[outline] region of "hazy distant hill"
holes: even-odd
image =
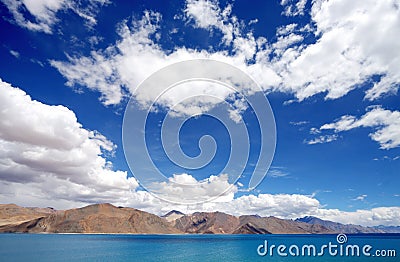
[[[345,233],[349,234],[364,233],[400,233],[400,227],[388,227],[384,226],[370,227],[366,227],[358,225],[348,224],[343,224],[325,220],[320,219],[316,217],[311,216],[307,216],[305,217],[296,219],[296,221],[303,222],[310,224],[317,225],[321,225],[335,232]]]
[[[384,231],[386,233],[400,233],[400,226],[385,226],[381,225],[379,226],[375,226],[374,228]]]
[[[80,208],[59,211],[49,208],[26,208],[11,204],[6,205],[0,205],[0,232],[47,233],[121,233],[144,234],[269,234],[295,234],[352,233],[391,233],[400,232],[400,227],[366,227],[355,225],[345,225],[312,217],[305,217],[295,220],[282,219],[274,217],[262,217],[255,215],[235,216],[220,212],[198,212],[186,215],[178,211],[174,210],[161,217],[132,208],[116,207],[110,204],[95,204]]]

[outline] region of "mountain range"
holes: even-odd
[[[35,208],[21,207],[14,204],[0,204],[0,232],[7,233],[108,233],[145,234],[324,234],[347,233],[400,233],[400,227],[387,227],[383,226],[373,227],[365,227],[357,225],[347,225],[308,216],[294,220],[277,218],[272,216],[266,217],[261,217],[257,215],[251,215],[235,216],[220,212],[196,212],[192,214],[187,214],[174,210],[161,217],[150,213],[127,207],[118,207],[107,203],[103,204],[95,204],[83,207],[66,210],[56,210],[52,208]]]
[[[323,220],[319,218],[311,216],[304,216],[306,217],[296,219],[295,221],[300,222],[308,223],[309,224],[320,225],[326,228],[335,232],[342,233],[350,234],[367,233],[400,233],[400,227],[380,226],[370,227],[366,227],[358,225],[350,224],[343,224],[326,220]]]

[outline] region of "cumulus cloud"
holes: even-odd
[[[300,101],[318,93],[326,93],[326,99],[333,99],[341,97],[369,80],[374,76],[381,76],[366,93],[366,99],[375,100],[385,94],[396,93],[400,82],[399,66],[400,62],[400,57],[394,50],[400,49],[400,43],[395,38],[400,32],[400,10],[397,4],[391,1],[364,0],[352,1],[327,1],[321,0],[312,2],[311,16],[316,28],[314,32],[317,38],[316,42],[307,46],[296,53],[296,58],[289,62],[286,71],[282,72],[283,80]]]
[[[133,206],[137,205],[144,210],[160,215],[164,214],[172,210],[179,210],[187,214],[200,211],[203,212],[210,212],[219,211],[238,216],[243,215],[252,215],[257,214],[261,216],[273,216],[285,219],[294,219],[306,216],[315,216],[323,219],[346,224],[353,224],[367,226],[389,225],[396,226],[400,224],[400,207],[379,207],[368,210],[344,211],[337,209],[327,209],[313,196],[309,196],[297,194],[260,194],[256,195],[252,194],[240,196],[229,200],[208,202],[195,205],[181,205],[163,202],[143,191],[137,191],[132,202]]]
[[[159,94],[158,90],[142,90],[146,93],[137,93],[137,85],[153,73],[165,66],[178,62],[190,59],[203,58],[208,58],[234,65],[254,76],[265,91],[277,85],[281,80],[268,64],[254,63],[250,65],[247,61],[255,58],[256,52],[260,55],[262,51],[268,53],[264,38],[255,38],[250,31],[246,33],[241,30],[242,26],[236,17],[231,15],[231,5],[222,10],[216,1],[187,1],[184,11],[184,20],[190,25],[199,28],[219,30],[223,33],[222,46],[224,50],[214,51],[191,49],[184,46],[177,46],[172,50],[164,50],[159,43],[159,37],[154,37],[160,34],[160,23],[162,19],[161,14],[151,11],[145,11],[141,20],[133,20],[132,24],[124,20],[118,27],[119,41],[104,50],[92,51],[90,56],[74,57],[68,57],[68,61],[51,61],[51,65],[58,69],[67,80],[67,86],[79,85],[101,92],[101,101],[106,105],[118,104],[127,95],[135,94],[140,101],[145,102],[153,100]],[[164,99],[162,105],[167,107],[174,102],[172,93],[169,99]],[[206,93],[213,92],[215,88],[207,88]],[[232,50],[232,55],[228,54],[228,50]]]
[[[0,0],[6,5],[13,17],[15,22],[20,26],[33,31],[38,31],[50,34],[52,33],[52,28],[59,20],[57,17],[57,13],[63,10],[63,11],[70,10],[85,20],[87,24],[91,26],[96,24],[95,16],[98,11],[98,8],[110,2],[107,0],[93,0],[83,1],[49,0]],[[33,18],[27,18],[28,14]]]
[[[285,219],[289,218],[294,219],[307,215],[319,217],[319,218],[346,224],[356,224],[366,226],[389,225],[395,226],[400,224],[400,207],[381,207],[368,210],[344,211],[336,209],[325,209],[318,200],[311,196],[295,194],[263,194],[255,195],[251,194],[236,198],[231,201],[226,203],[212,204],[208,206],[208,210],[219,210],[236,215],[243,215],[258,214],[261,216],[274,216]]]
[[[267,89],[279,82],[279,78],[268,66],[259,64],[247,65],[245,61],[252,53],[247,46],[247,40],[239,44],[235,55],[229,57],[225,51],[212,52],[195,50],[184,47],[177,47],[171,52],[161,48],[154,36],[158,32],[161,15],[154,12],[146,11],[142,19],[131,24],[124,22],[120,25],[118,30],[121,40],[104,50],[93,51],[89,57],[68,57],[69,61],[51,61],[51,65],[58,69],[67,80],[67,85],[72,86],[77,84],[98,91],[102,94],[101,100],[105,105],[119,104],[126,94],[134,94],[137,99],[144,104],[154,100],[160,94],[160,90],[156,88],[141,89],[138,93],[137,85],[156,71],[167,65],[189,59],[200,58],[209,58],[235,65],[248,72],[260,72],[258,81]],[[171,93],[170,97],[160,101],[162,106],[168,107],[178,99]],[[209,88],[203,92],[213,94],[215,87]],[[216,104],[215,99],[210,99],[211,104]],[[241,41],[239,37],[234,40]],[[230,95],[230,91],[224,95]],[[197,101],[201,104],[205,101]]]
[[[354,212],[346,212],[334,209],[324,209],[320,202],[312,196],[293,194],[252,194],[236,196],[240,185],[229,184],[227,175],[211,176],[207,179],[199,181],[189,174],[176,174],[165,183],[159,185],[162,193],[175,196],[178,203],[182,198],[198,195],[213,197],[218,193],[224,193],[218,198],[197,204],[188,205],[166,202],[139,188],[136,180],[123,171],[114,171],[111,164],[104,156],[104,151],[111,152],[116,146],[97,132],[84,129],[72,111],[63,106],[50,106],[33,100],[22,90],[2,81],[0,87],[0,187],[1,191],[0,202],[11,202],[27,206],[53,206],[57,208],[70,208],[85,205],[89,203],[109,202],[118,205],[130,206],[160,215],[174,209],[189,213],[200,211],[212,212],[216,210],[235,215],[243,215],[258,214],[262,216],[275,216],[283,218],[295,218],[307,215],[313,215],[339,222],[367,225],[395,225],[400,223],[399,219],[400,207],[385,207],[368,210],[358,210]]]
[[[379,106],[370,108],[368,112],[359,118],[349,115],[345,115],[336,121],[335,122],[323,125],[320,129],[325,130],[331,129],[337,132],[347,131],[356,128],[362,127],[366,127],[375,128],[375,132],[370,133],[370,138],[379,143],[381,149],[389,149],[394,148],[400,146],[400,112],[398,111],[385,110]]]
[[[63,106],[50,106],[34,100],[22,90],[0,80],[0,186],[2,192],[8,192],[1,196],[10,199],[21,193],[21,186],[30,192],[42,192],[37,194],[45,197],[87,202],[95,202],[99,199],[112,201],[116,198],[124,198],[129,191],[135,189],[138,185],[134,178],[127,178],[127,171],[114,171],[111,163],[104,157],[104,153],[115,151],[115,145],[98,132],[84,129],[78,121],[74,112]],[[19,189],[13,192],[12,188]]]
[[[58,208],[72,207],[89,203],[110,202],[119,205],[132,206],[158,212],[165,206],[171,205],[138,188],[138,182],[132,177],[127,178],[127,172],[112,169],[112,164],[104,157],[105,153],[112,153],[116,146],[105,137],[96,131],[90,131],[84,128],[78,121],[74,112],[63,106],[50,106],[34,100],[22,90],[0,80],[0,188],[2,193],[0,197],[0,202],[15,202],[22,205],[30,205],[35,204],[40,206],[52,204]],[[220,197],[209,203],[216,203],[232,201],[237,190],[236,186],[228,182],[228,175],[211,176],[204,180],[199,181],[189,174],[176,174],[166,182],[159,185],[160,193],[168,194],[170,200],[172,195],[180,204],[186,198],[193,199],[193,196],[201,196],[200,202],[219,195]],[[202,208],[200,204],[192,208]]]
[[[210,200],[220,202],[225,202],[232,201],[236,192],[238,191],[237,186],[228,182],[229,176],[226,174],[222,174],[217,176],[213,175],[206,179],[199,181],[191,175],[187,174],[175,174],[167,180],[169,181],[156,184],[157,191],[157,195],[162,198],[164,197],[170,201],[178,203],[193,202],[194,200],[198,202],[204,202]]]
[[[317,211],[320,205],[319,201],[313,198],[307,196],[296,194],[278,194],[274,195],[270,194],[261,194],[257,195],[249,195],[238,197],[229,203],[225,203],[224,206],[219,207],[224,211],[238,215],[246,215],[257,214],[261,216],[275,216],[283,218],[295,218]]]
[[[1,202],[15,202],[25,205],[46,205],[54,203],[56,207],[70,207],[77,204],[107,202],[138,207],[159,209],[166,203],[144,191],[138,190],[138,182],[132,177],[127,178],[127,172],[113,170],[112,163],[105,158],[104,154],[113,152],[115,145],[105,137],[96,131],[85,130],[78,121],[74,112],[63,106],[50,106],[34,100],[21,89],[13,87],[6,82],[0,81],[0,174]],[[236,186],[228,182],[228,175],[211,176],[204,180],[199,181],[189,174],[176,174],[166,183],[159,184],[160,193],[168,194],[170,200],[173,195],[177,202],[181,202],[186,198],[193,199],[193,196],[201,196],[203,201],[220,196],[216,202],[223,202],[232,201],[237,190]]]
[[[319,209],[315,214],[319,217],[324,219],[346,224],[357,224],[367,226],[376,226],[380,225],[397,226],[400,224],[400,207],[379,207],[368,210],[358,210],[351,212],[342,211],[337,209]]]
[[[233,41],[234,37],[237,37],[240,33],[240,26],[235,16],[231,17],[232,5],[228,4],[222,11],[217,0],[186,0],[186,6],[184,10],[185,18],[190,21],[194,21],[194,26],[198,28],[208,29],[210,30],[217,29],[221,31],[224,35],[223,40],[225,44],[229,44]]]
[[[222,34],[221,45],[219,51],[192,49],[183,46],[176,46],[171,50],[164,50],[159,43],[161,14],[150,11],[146,11],[142,19],[136,20],[131,24],[125,21],[120,24],[118,31],[120,38],[116,43],[103,50],[93,50],[90,56],[68,57],[68,61],[50,61],[67,80],[67,85],[72,86],[78,84],[101,93],[103,103],[107,105],[119,103],[124,96],[132,93],[140,82],[156,70],[175,62],[197,58],[211,58],[237,66],[252,76],[262,87],[265,91],[280,91],[293,93],[300,101],[319,93],[326,93],[326,99],[335,99],[343,96],[352,90],[374,78],[375,84],[366,91],[366,99],[377,99],[383,95],[396,93],[400,79],[399,56],[394,52],[400,48],[399,43],[395,38],[400,27],[399,8],[390,2],[373,0],[348,2],[342,1],[313,1],[310,14],[313,23],[301,27],[296,24],[289,24],[278,28],[275,42],[269,42],[263,37],[254,37],[244,22],[231,13],[233,7],[229,4],[222,9],[217,1],[187,0],[182,16],[178,17],[186,22],[182,25],[209,30],[219,30]],[[314,33],[317,42],[309,44],[303,43],[304,37],[310,32]],[[295,6],[304,11],[305,1],[297,1]],[[281,1],[284,6],[293,5],[292,1]]]
[[[273,43],[262,37],[256,37],[244,27],[245,23],[232,14],[232,6],[220,7],[217,1],[198,1],[188,0],[183,11],[186,26],[222,32],[221,46],[219,51],[193,49],[183,46],[176,46],[170,50],[164,50],[159,42],[161,17],[159,13],[146,11],[141,19],[132,22],[122,21],[118,27],[119,40],[105,49],[95,50],[84,56],[68,56],[66,61],[50,61],[52,65],[66,78],[69,86],[79,85],[101,93],[101,101],[106,105],[119,104],[125,97],[134,93],[139,83],[158,69],[173,63],[194,58],[209,58],[235,65],[252,76],[266,92],[279,91],[291,93],[300,101],[319,93],[326,93],[326,99],[336,99],[374,78],[373,86],[366,91],[366,99],[375,100],[387,94],[396,94],[400,81],[400,58],[395,52],[400,49],[400,43],[396,38],[400,33],[400,18],[398,5],[390,1],[366,0],[344,1],[312,1],[311,17],[313,22],[303,27],[296,24],[285,25],[278,29]],[[188,206],[167,203],[138,188],[137,181],[127,177],[125,171],[114,171],[102,152],[113,150],[114,145],[100,134],[83,128],[72,111],[62,106],[49,106],[33,100],[21,90],[2,82],[0,96],[0,176],[1,202],[15,202],[26,205],[76,206],[76,203],[109,202],[138,208],[159,214],[175,209],[186,212],[218,210],[236,215],[247,214],[272,215],[285,218],[294,218],[306,215],[313,215],[338,222],[368,225],[399,225],[400,212],[398,207],[385,207],[347,212],[334,209],[325,209],[313,196],[278,194],[243,195],[235,198],[236,186],[217,201]],[[2,0],[10,10],[16,23],[31,30],[50,33],[58,20],[57,14],[62,10],[72,10],[91,24],[95,23],[95,9],[81,9],[67,1],[18,1]],[[333,123],[322,126],[319,131],[330,129],[339,132],[359,127],[371,127],[377,129],[370,137],[380,143],[382,148],[393,148],[400,144],[399,112],[375,108],[360,118],[345,116]],[[168,194],[184,190],[174,183],[182,180],[199,185],[199,189],[207,195],[228,183],[224,176],[214,176],[205,181],[198,181],[189,174],[180,174],[173,177],[161,187]],[[306,1],[282,1],[287,15],[303,15]],[[152,100],[158,91],[150,89],[138,95],[144,102]],[[317,138],[307,142],[314,143],[330,142],[338,137],[334,134]],[[316,43],[303,44],[305,33],[315,33]],[[105,5],[109,1],[90,1],[95,6]],[[172,97],[164,100],[166,105],[174,103]],[[32,21],[26,17],[27,12],[33,16]]]

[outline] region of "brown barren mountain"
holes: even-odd
[[[17,225],[6,225],[0,226],[0,232],[14,232],[37,233],[136,233],[157,234],[180,233],[180,231],[172,226],[166,221],[158,216],[131,208],[119,208],[109,204],[97,204],[79,208],[56,212],[43,217],[37,218]]]
[[[0,204],[0,226],[7,225],[17,225],[22,223],[28,221],[38,218],[48,216],[48,215],[56,212],[54,209],[50,208],[21,207],[14,204]]]
[[[330,233],[334,233],[333,231],[326,228],[320,225],[312,225],[302,222],[298,222],[291,220],[281,219],[274,217],[242,216],[240,216],[240,225],[241,225],[239,229],[243,228],[243,230],[247,228],[259,230],[254,232],[259,234],[264,233],[263,230],[265,230],[272,234],[308,234],[323,233],[325,234]],[[257,232],[260,231],[260,233]]]
[[[319,223],[309,223],[273,217],[262,217],[254,215],[235,216],[220,212],[198,212],[186,215],[178,211],[172,211],[162,217],[132,208],[116,207],[110,204],[95,204],[80,208],[59,211],[49,208],[26,208],[11,204],[6,205],[0,205],[0,232],[45,233],[110,233],[133,234],[320,234],[345,232],[346,226],[335,222],[335,227],[329,227],[333,222],[325,221],[326,225]],[[358,233],[371,232],[371,228],[357,226]],[[381,227],[379,232],[386,232]]]
[[[182,231],[186,233],[198,233],[221,234],[298,234],[321,233],[334,233],[334,232],[320,225],[311,225],[306,223],[289,220],[280,219],[275,217],[243,216],[237,217],[219,212],[197,212],[190,215],[186,215],[174,221],[174,226]]]
[[[239,227],[239,219],[234,216],[219,212],[197,212],[190,215],[186,215],[174,221],[174,226],[183,232],[188,233],[195,233],[218,234],[232,234],[235,228]]]

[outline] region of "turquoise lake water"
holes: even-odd
[[[353,261],[400,261],[400,234],[372,235],[347,235],[347,241],[340,244],[336,235],[107,235],[93,235],[73,234],[69,235],[47,234],[0,234],[0,261],[219,261]],[[268,250],[263,257],[258,254],[257,249],[263,255],[265,251],[265,242]],[[317,251],[314,257],[313,249],[310,245],[314,246]],[[331,246],[331,251],[333,255],[329,255],[329,242]],[[272,248],[272,256],[270,253],[272,244],[276,246]],[[278,248],[281,244],[280,253],[278,255]],[[328,246],[321,251],[324,244]],[[357,247],[360,254],[356,256]],[[349,253],[346,257],[346,248]],[[387,255],[384,257],[376,255]],[[366,254],[363,254],[363,247]],[[342,255],[339,253],[342,248]]]

